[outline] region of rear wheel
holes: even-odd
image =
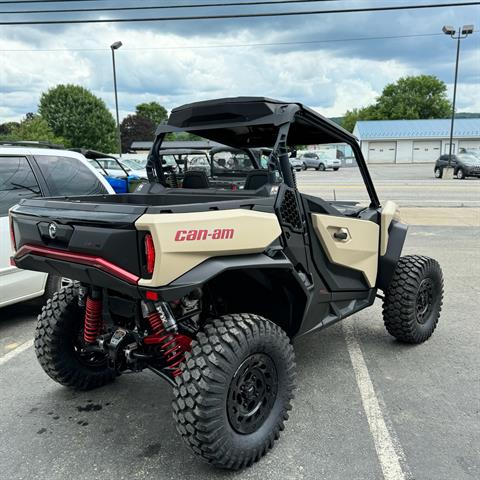
[[[321,171],[325,171],[326,169],[325,165],[322,163],[321,162],[317,168],[317,170]]]
[[[463,169],[461,168],[460,167],[457,171],[457,175],[456,173],[457,179],[465,179],[465,173]]]
[[[435,168],[434,172],[435,178],[442,178],[443,174],[443,173],[442,169],[441,169],[437,167],[438,168]]]
[[[173,410],[178,430],[190,448],[205,461],[218,467],[236,470],[249,466],[265,455],[279,437],[290,410],[295,384],[295,365],[293,348],[286,334],[280,327],[260,316],[249,314],[233,314],[210,321],[192,344],[192,349],[182,366],[182,375],[176,378],[177,386],[174,390]]]
[[[104,385],[112,381],[116,376],[115,370],[108,368],[106,355],[96,352],[88,352],[83,341],[84,310],[79,307],[77,301],[77,289],[73,286],[69,286],[54,294],[52,299],[47,302],[38,318],[35,336],[35,351],[39,362],[45,372],[55,381],[65,386],[81,390],[87,390]]]
[[[338,171],[339,169],[339,167],[334,167],[333,169],[334,171]]]
[[[400,341],[417,344],[426,341],[433,333],[439,320],[443,299],[443,277],[441,269],[437,261],[428,257],[413,255],[400,258],[390,285],[386,291],[383,308],[384,323],[388,332]]]
[[[302,170],[305,170],[303,171],[307,170],[307,166],[304,162],[302,165]]]

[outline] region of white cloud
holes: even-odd
[[[204,45],[265,43],[283,41],[292,31],[285,32],[268,28],[260,29],[256,23],[249,27],[245,26],[220,33],[194,30],[187,38],[179,34],[167,33],[159,26],[145,29],[109,24],[83,25],[70,28],[59,34],[48,31],[31,30],[20,35],[13,35],[12,30],[4,29],[0,32],[0,49],[53,49],[72,48],[105,50],[38,52],[0,52],[0,122],[20,119],[26,112],[35,111],[42,92],[60,83],[75,83],[90,89],[105,101],[110,110],[114,112],[114,101],[110,44],[119,39],[125,44],[116,54],[121,118],[133,111],[136,104],[146,101],[157,100],[169,109],[183,103],[210,98],[241,95],[258,95],[303,102],[328,116],[342,115],[348,109],[365,106],[373,102],[386,83],[393,82],[401,76],[428,72],[410,64],[406,58],[376,59],[371,56],[354,57],[348,50],[334,50],[324,43],[309,50],[288,51],[283,47],[270,47],[155,49],[150,48],[199,46]],[[459,108],[464,111],[480,111],[479,84],[459,84]],[[376,47],[372,42],[364,48]],[[355,36],[354,31],[343,36]]]

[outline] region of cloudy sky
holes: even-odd
[[[64,25],[0,26],[0,122],[21,119],[26,112],[36,112],[40,93],[60,83],[72,83],[82,85],[101,97],[113,112],[114,104],[110,43],[121,39],[124,45],[116,54],[121,117],[134,111],[135,105],[144,101],[157,100],[168,108],[192,101],[225,96],[258,95],[303,102],[328,116],[340,116],[348,109],[371,104],[386,84],[406,75],[433,74],[444,80],[452,91],[456,45],[454,41],[440,32],[444,24],[461,25],[474,23],[480,31],[480,6],[475,6],[389,12],[353,13],[266,18],[166,22]],[[36,15],[0,13],[0,21],[70,18],[121,18],[257,12],[315,10],[408,4],[453,3],[448,0],[329,0],[301,5],[230,7],[132,12],[59,13]],[[459,111],[480,112],[480,32],[462,42],[460,76],[458,90],[458,107]],[[210,3],[205,0],[115,0],[0,4],[0,11],[124,6]]]

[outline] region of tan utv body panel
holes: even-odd
[[[380,213],[380,255],[384,256],[387,250],[388,243],[389,239],[389,228],[391,223],[394,219],[400,222],[400,215],[398,206],[395,202],[391,201],[387,201],[382,209]]]
[[[378,266],[379,232],[379,226],[371,221],[329,215],[317,214],[312,214],[312,222],[316,233],[320,241],[329,260],[333,263],[351,268],[362,272],[370,287],[375,287]],[[341,230],[347,233],[347,238],[345,241],[339,240],[334,237],[334,233]]]
[[[153,275],[151,279],[141,279],[138,285],[146,287],[158,287],[166,285],[209,258],[218,256],[257,253],[264,251],[282,232],[277,218],[274,214],[242,209],[171,214],[146,214],[140,217],[135,223],[137,230],[150,230],[154,243],[156,256]]]

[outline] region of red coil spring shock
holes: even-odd
[[[96,342],[97,338],[101,333],[103,325],[102,318],[102,301],[99,299],[94,299],[89,296],[86,301],[86,305],[84,323],[84,339],[86,343],[92,344]]]
[[[184,335],[174,332],[170,333],[166,331],[159,313],[155,311],[148,313],[147,319],[154,334],[144,338],[144,344],[157,344],[161,347],[163,355],[169,369],[174,377],[180,375],[181,371],[179,367],[185,357],[185,353],[190,349],[191,339]]]

